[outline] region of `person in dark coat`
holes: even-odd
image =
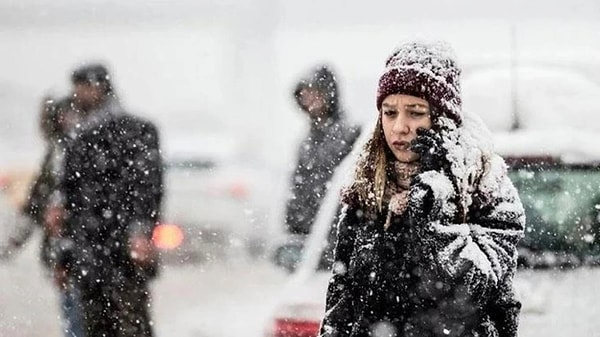
[[[155,276],[157,267],[157,256],[151,241],[152,232],[159,218],[163,190],[162,181],[162,165],[157,128],[152,123],[128,114],[123,110],[114,94],[108,72],[104,66],[96,64],[81,66],[72,75],[75,105],[81,110],[82,118],[77,135],[66,151],[64,179],[61,186],[65,199],[65,227],[61,229],[66,242],[62,245],[61,263],[65,265],[69,276],[80,290],[86,337],[99,336],[152,336],[152,324],[148,310],[150,305],[148,282]]]
[[[55,266],[55,259],[51,242],[58,234],[59,228],[51,220],[49,224],[46,218],[47,211],[55,204],[60,203],[59,182],[64,171],[64,153],[72,138],[72,132],[76,123],[77,113],[72,107],[72,101],[69,97],[58,100],[45,101],[40,120],[42,134],[47,144],[46,151],[40,170],[30,190],[30,194],[20,211],[33,220],[33,224],[40,226],[44,233],[41,252],[41,260],[46,267],[53,270]]]
[[[343,193],[343,208],[338,226],[333,270],[334,274],[328,286],[325,315],[321,325],[320,336],[460,336],[516,337],[520,307],[512,288],[517,259],[516,243],[523,237],[524,210],[515,188],[507,176],[506,166],[502,158],[493,152],[489,133],[479,118],[462,112],[459,79],[460,71],[449,48],[445,44],[405,43],[387,60],[385,70],[379,81],[377,100],[378,115],[376,127],[357,164],[353,182]]]
[[[61,203],[61,197],[59,189],[59,182],[64,171],[64,153],[73,136],[73,132],[77,118],[77,112],[73,109],[71,98],[58,99],[44,98],[40,116],[40,129],[46,145],[46,151],[39,171],[29,191],[28,197],[20,210],[21,217],[17,217],[17,223],[9,239],[9,251],[12,255],[16,250],[20,249],[31,236],[35,228],[39,228],[42,232],[42,242],[40,246],[40,259],[48,274],[52,276],[59,290],[63,320],[63,329],[66,337],[83,337],[82,317],[77,306],[79,299],[77,291],[64,277],[64,269],[57,261],[57,246],[60,241],[60,228],[62,224],[58,222],[53,210]]]
[[[289,233],[304,235],[310,233],[316,214],[327,189],[327,184],[342,159],[351,151],[352,147],[360,132],[359,128],[348,123],[341,105],[339,91],[335,77],[332,71],[327,66],[319,66],[297,84],[294,94],[297,104],[310,120],[310,131],[300,144],[297,154],[297,162],[295,170],[291,178],[291,188],[290,197],[287,202],[285,220]]]
[[[46,147],[40,168],[34,179],[24,204],[20,206],[20,213],[26,216],[15,227],[9,236],[7,249],[12,254],[22,247],[31,236],[36,226],[42,228],[44,233],[40,252],[42,264],[50,270],[52,263],[50,251],[50,228],[45,227],[45,212],[50,203],[51,198],[57,187],[57,175],[60,171],[59,161],[62,156],[66,139],[66,134],[61,126],[60,120],[67,102],[57,101],[49,97],[45,97],[41,104],[39,124],[42,137]]]

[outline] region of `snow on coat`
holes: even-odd
[[[162,182],[162,166],[157,130],[153,124],[125,113],[115,100],[109,100],[96,111],[90,113],[66,151],[64,179],[61,185],[67,216],[64,229],[60,263],[66,266],[69,277],[73,280],[81,296],[80,308],[83,312],[86,334],[90,336],[152,336],[152,324],[149,313],[148,280],[156,275],[158,261],[154,259],[143,265],[133,262],[129,241],[132,236],[145,235],[149,240],[154,227],[159,219],[163,189]]]
[[[389,324],[394,331],[407,336],[515,336],[520,305],[512,291],[512,280],[516,266],[516,245],[523,234],[524,212],[516,190],[508,178],[503,160],[492,151],[491,145],[478,141],[485,139],[485,128],[472,116],[467,116],[462,126],[453,129],[444,139],[453,165],[451,177],[436,171],[423,172],[417,177],[421,184],[411,186],[409,211],[405,215],[395,217],[389,231],[383,229],[386,210],[379,214],[372,214],[360,205],[345,205],[338,227],[338,238],[335,255],[336,267],[327,294],[327,311],[322,328],[321,336],[365,336],[382,324]],[[425,194],[434,200],[430,210],[424,210],[426,214],[437,214],[424,223],[415,223],[415,209],[424,207]],[[459,199],[467,208],[466,214],[457,214],[459,209],[453,201],[460,194]]]
[[[452,178],[434,170],[419,174],[420,185],[411,186],[409,212],[395,217],[389,231],[383,229],[386,211],[379,214],[372,214],[359,205],[345,205],[339,225],[335,259],[339,267],[330,283],[327,298],[327,310],[322,329],[322,336],[365,336],[380,324],[389,324],[400,336],[515,336],[520,303],[515,298],[512,288],[512,280],[516,266],[516,244],[523,234],[524,212],[516,190],[508,178],[503,160],[492,152],[491,147],[474,141],[485,134],[479,123],[472,124],[469,116],[460,128],[455,128],[445,142],[450,149],[448,156],[452,158]],[[415,208],[424,207],[423,201],[426,194],[433,198],[433,208],[424,212],[436,216],[421,224],[415,223],[413,215]],[[462,193],[460,199],[467,208],[466,214],[456,214],[460,208],[452,203],[456,196]],[[451,180],[458,181],[459,192]]]
[[[402,214],[392,214],[389,230],[383,229],[388,213],[386,204],[381,211],[351,198],[345,204],[338,224],[335,254],[334,274],[329,284],[326,302],[326,313],[321,326],[321,336],[465,336],[516,337],[520,306],[511,286],[517,262],[517,243],[522,237],[525,220],[523,207],[516,190],[507,175],[507,168],[502,158],[494,153],[490,133],[478,117],[463,113],[460,102],[459,70],[444,46],[410,43],[400,47],[386,63],[386,69],[379,81],[378,104],[389,94],[404,93],[426,98],[432,105],[433,129],[441,138],[445,161],[438,169],[419,173],[410,184],[408,210]]]
[[[62,259],[71,266],[73,276],[81,280],[100,278],[109,278],[119,275],[130,277],[137,274],[130,260],[128,248],[128,241],[131,235],[137,232],[150,236],[159,215],[163,189],[162,184],[162,165],[158,145],[158,133],[153,124],[124,113],[116,102],[110,100],[100,111],[92,113],[66,151],[64,180],[61,185],[62,192],[65,197],[65,206],[68,216],[64,230],[65,241],[72,241],[65,245],[73,248],[64,252]]]

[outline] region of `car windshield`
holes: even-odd
[[[547,165],[543,166],[537,165],[526,165],[511,169],[510,176],[519,193],[525,209],[527,222],[525,238],[521,242],[522,246],[535,251],[543,251],[566,252],[581,256],[596,255],[600,252],[599,243],[595,238],[600,234],[599,217],[600,213],[600,168],[592,166]]]

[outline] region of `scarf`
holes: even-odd
[[[386,232],[391,224],[392,215],[402,215],[408,207],[409,191],[412,178],[419,173],[420,167],[419,162],[410,162],[408,163],[396,161],[393,164],[389,178],[385,188],[384,196],[384,200],[388,201],[388,212],[384,226]]]

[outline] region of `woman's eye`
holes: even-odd
[[[392,116],[396,113],[395,112],[394,110],[384,110],[383,113],[384,115],[388,116]]]
[[[428,114],[427,113],[423,111],[409,111],[410,116],[413,117],[418,118],[423,117]]]

